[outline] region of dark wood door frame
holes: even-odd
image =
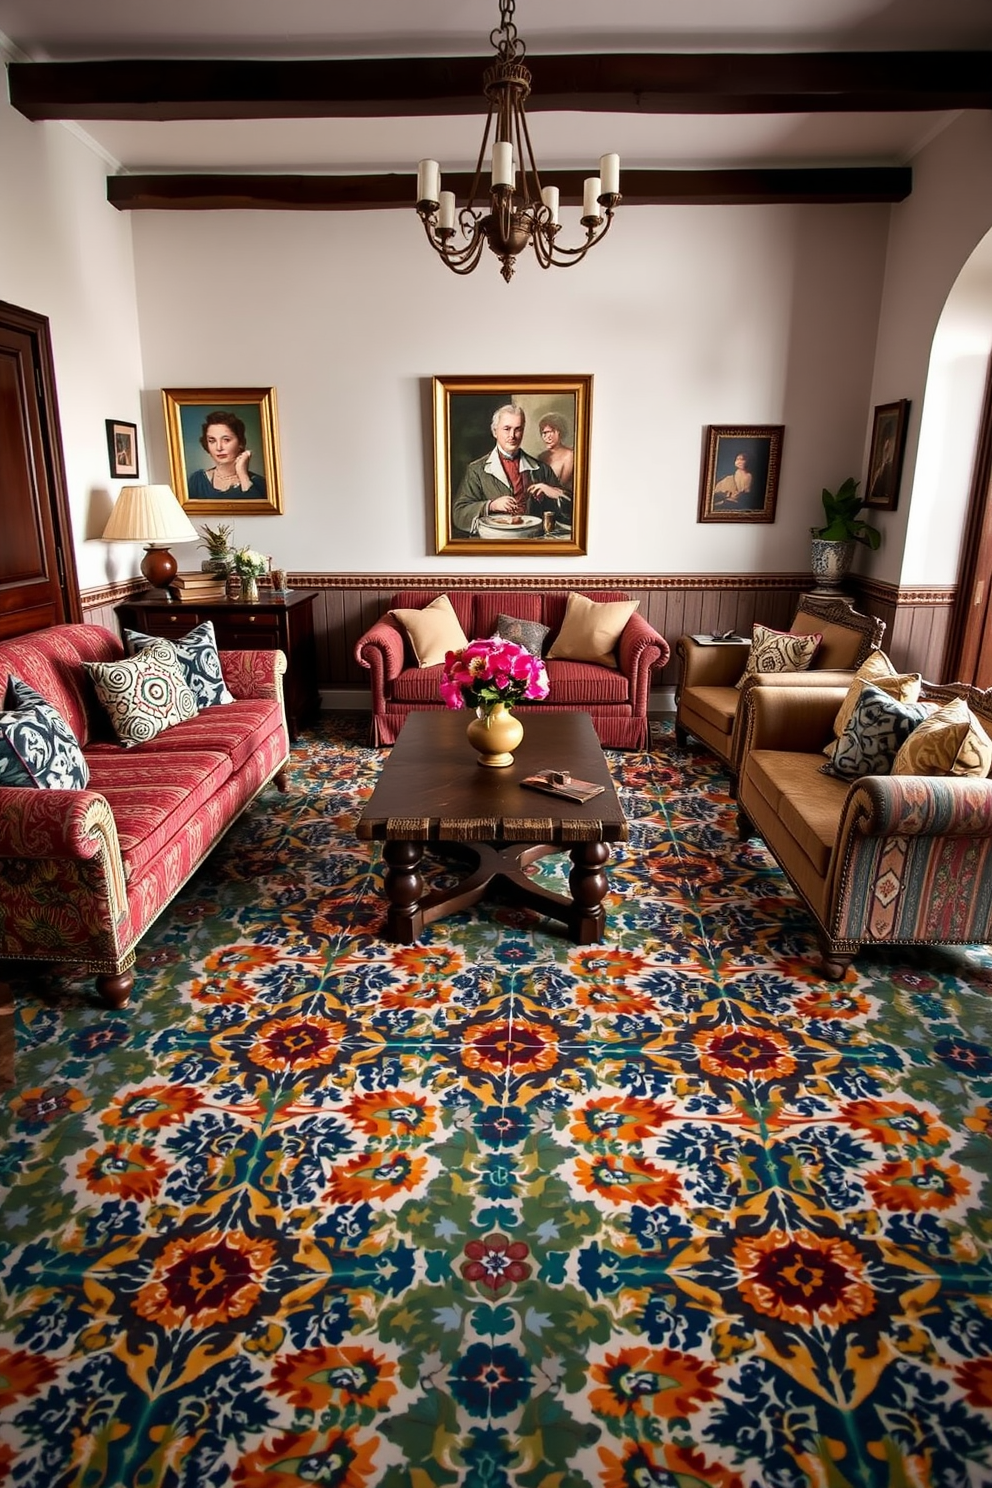
[[[992,685],[992,365],[990,361],[985,388],[960,560],[957,593],[943,676],[985,687]]]

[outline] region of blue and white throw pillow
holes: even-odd
[[[79,744],[68,723],[56,709],[19,678],[10,674],[0,715],[0,785],[47,789],[83,789],[89,781],[89,769]]]
[[[836,741],[827,761],[821,768],[823,773],[846,779],[854,779],[867,775],[889,774],[898,751],[912,732],[930,714],[931,708],[925,703],[906,703],[894,698],[872,683],[864,682],[846,727]]]
[[[199,709],[214,705],[231,703],[235,700],[224,683],[212,620],[205,620],[174,642],[125,629],[125,642],[131,655],[136,655],[150,644],[157,642],[171,645]]]

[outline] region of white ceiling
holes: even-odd
[[[9,58],[28,61],[115,58],[321,58],[476,55],[480,58],[479,122],[455,118],[144,122],[99,121],[71,127],[90,136],[112,167],[129,172],[198,171],[408,172],[419,157],[433,156],[448,170],[474,167],[484,109],[480,75],[492,56],[488,33],[499,23],[498,0],[256,0],[0,0],[0,42]],[[514,21],[532,56],[554,52],[694,51],[830,51],[992,49],[992,0],[608,0],[518,0]],[[534,113],[529,118],[541,169],[586,166],[607,150],[618,150],[628,165],[674,169],[754,165],[902,165],[949,120],[946,114],[667,115]]]

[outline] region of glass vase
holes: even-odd
[[[524,732],[522,722],[501,702],[497,702],[488,711],[480,707],[476,710],[476,716],[467,726],[467,736],[471,745],[478,752],[480,765],[492,767],[505,767],[513,764],[513,751],[520,745]]]
[[[242,576],[241,583],[241,597],[243,602],[254,604],[258,602],[259,596],[259,592],[257,578],[253,575],[248,576]]]

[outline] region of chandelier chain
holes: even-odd
[[[515,8],[515,0],[500,0],[500,25],[490,33],[490,42],[503,62],[522,59],[526,53],[526,44],[518,35],[513,19]]]

